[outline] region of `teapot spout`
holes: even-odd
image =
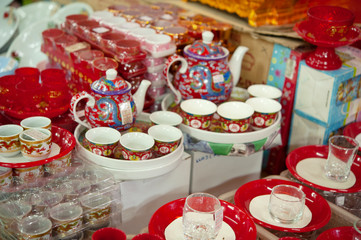
[[[136,106],[137,112],[137,114],[140,114],[143,110],[145,98],[146,93],[148,88],[151,84],[152,83],[148,80],[143,79],[136,92],[133,96],[134,101]]]
[[[249,49],[247,47],[243,46],[239,46],[235,51],[232,56],[231,60],[229,62],[229,66],[233,79],[233,83],[235,87],[238,83],[241,73],[241,66],[243,58],[245,54]]]

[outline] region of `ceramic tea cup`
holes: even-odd
[[[152,149],[155,143],[154,139],[149,135],[145,133],[139,132],[130,132],[121,136],[120,141],[121,146],[122,146],[121,150],[123,158],[127,160],[131,160],[135,161],[140,160],[144,160],[148,159],[152,157]]]
[[[30,167],[26,168],[14,168],[13,173],[13,175],[18,183],[23,184],[31,184],[31,183],[35,184],[41,180],[44,174],[44,170],[43,165],[39,165],[39,166]]]
[[[50,162],[49,162],[44,165],[45,167],[46,172],[47,172],[54,175],[59,174],[61,174],[65,172],[65,170],[71,166],[72,154],[72,152],[69,152],[69,153]]]
[[[148,134],[154,138],[155,142],[154,148],[155,152],[159,155],[164,155],[168,154],[172,152],[177,148],[182,137],[182,134],[181,130],[175,127],[167,125],[154,125],[148,129]]]
[[[260,129],[268,127],[275,123],[278,114],[282,107],[280,103],[278,101],[271,99],[259,97],[255,97],[247,100],[245,104],[249,104],[254,110],[254,114],[252,116],[251,120],[251,124],[254,129]]]
[[[177,127],[178,126],[182,123],[182,117],[178,114],[174,112],[168,111],[158,111],[151,113],[149,117],[152,124],[157,125],[161,124],[166,125]]]
[[[264,84],[255,84],[248,87],[247,90],[251,98],[252,97],[263,97],[272,99],[277,100],[279,100],[282,95],[282,91],[276,87]]]
[[[82,196],[79,200],[83,209],[84,213],[84,217],[83,217],[85,222],[93,224],[106,221],[110,217],[111,209],[111,198],[103,194],[99,194],[98,192],[94,192],[96,193],[92,193]]]
[[[60,236],[64,237],[75,233],[79,231],[82,227],[83,222],[82,221],[82,217],[83,211],[82,207],[78,204],[71,202],[67,202],[65,203],[61,203],[53,207],[49,211],[49,216],[53,223],[53,236]]]
[[[21,150],[23,157],[29,160],[34,161],[41,160],[47,158],[50,154],[51,150],[52,138],[52,133],[48,129],[38,128],[31,128],[24,131],[19,135]]]
[[[17,155],[20,151],[20,143],[19,136],[23,129],[21,126],[13,124],[8,124],[0,126],[0,156],[7,157],[9,157]]]
[[[254,113],[254,109],[249,105],[245,103],[238,101],[232,101],[230,102],[225,102],[219,105],[217,109],[217,112],[220,117],[221,125],[223,130],[227,132],[234,133],[239,133],[247,131],[250,125],[251,117]]]
[[[121,135],[119,131],[113,128],[107,127],[97,127],[88,130],[85,135],[85,137],[88,142],[88,148],[89,148],[91,152],[98,155],[108,157],[113,156],[115,147],[117,147],[118,143],[120,139]]]
[[[7,226],[9,226],[12,222],[17,220],[18,221],[22,219],[30,213],[32,209],[32,206],[22,201],[13,201],[9,200],[0,204],[0,218],[3,223]]]
[[[0,190],[4,189],[11,186],[13,181],[13,173],[12,168],[0,167]]]
[[[23,119],[20,123],[20,124],[24,129],[25,130],[32,128],[42,128],[46,129],[51,130],[51,119],[43,116],[32,116],[34,117],[30,117]]]
[[[213,115],[216,111],[218,106],[214,103],[208,100],[202,99],[189,99],[181,102],[180,107],[183,112],[183,123],[191,127],[205,130],[209,128]]]
[[[41,215],[32,215],[26,217],[19,222],[18,227],[19,230],[22,237],[22,239],[26,240],[31,239],[51,239],[52,226],[52,222],[47,218]]]

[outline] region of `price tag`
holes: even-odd
[[[131,105],[129,101],[125,103],[122,103],[119,107],[119,108],[121,112],[121,116],[123,125],[134,122],[133,121],[133,117],[132,114]]]
[[[24,138],[28,138],[26,139],[36,141],[45,139],[49,136],[36,129],[30,129],[25,132],[24,133]]]

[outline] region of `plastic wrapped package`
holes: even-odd
[[[105,227],[119,227],[121,223],[121,207],[120,188],[117,186],[112,174],[103,169],[90,164],[84,165],[73,158],[73,166],[66,169],[65,174],[55,175],[44,175],[41,181],[31,187],[21,187],[21,185],[17,185],[4,189],[0,193],[0,239],[91,239],[91,235],[98,229]]]

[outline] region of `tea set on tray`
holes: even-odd
[[[185,47],[184,52],[185,58],[175,54],[169,57],[164,69],[164,74],[167,78],[168,84],[175,96],[175,102],[178,109],[173,110],[182,117],[184,125],[203,130],[208,130],[216,112],[220,116],[215,119],[221,122],[223,132],[234,133],[242,133],[250,130],[249,126],[253,124],[253,130],[266,128],[274,123],[282,106],[277,100],[255,95],[245,103],[238,101],[227,101],[230,97],[233,88],[239,79],[242,60],[244,55],[248,48],[240,46],[235,51],[229,63],[228,62],[229,50],[212,42],[213,32],[205,31],[203,35],[203,39]],[[127,81],[120,77],[114,69],[106,70],[106,76],[94,82],[91,86],[92,93],[84,92],[79,93],[72,97],[70,110],[74,116],[76,122],[88,129],[97,128],[100,135],[109,136],[102,142],[96,142],[85,136],[83,145],[94,153],[105,156],[114,156],[118,154],[117,158],[121,158],[135,160],[152,158],[149,151],[155,145],[155,149],[162,149],[160,142],[178,144],[182,134],[171,126],[158,126],[156,131],[154,125],[150,131],[155,143],[145,135],[141,137],[133,133],[132,146],[127,145],[122,139],[131,134],[129,132],[119,137],[119,132],[129,131],[136,121],[137,114],[142,112],[146,92],[150,84],[149,80],[143,80],[135,94],[131,95],[131,85]],[[80,112],[77,112],[79,103],[82,99],[87,99],[84,109],[85,120],[80,118]],[[182,63],[174,78],[174,85],[172,81],[171,66],[178,61]],[[162,136],[163,141],[159,141],[159,133],[153,132],[166,132],[168,136]],[[167,147],[166,153],[170,152],[174,147]],[[117,152],[120,146],[121,157]],[[102,129],[109,134],[100,133]],[[156,150],[161,156],[164,152]],[[104,148],[107,144],[112,146]],[[277,92],[277,98],[281,97]],[[137,142],[137,138],[142,139]],[[115,131],[107,128],[113,128]]]

